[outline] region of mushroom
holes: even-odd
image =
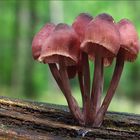
[[[58,24],[55,28],[51,34],[45,41],[42,48],[40,58],[39,56],[39,61],[41,61],[45,63],[45,64],[48,63],[52,73],[57,83],[64,94],[65,97],[68,103],[69,108],[74,117],[78,120],[80,124],[83,124],[83,116],[77,103],[75,99],[72,95],[70,87],[69,79],[67,71],[67,67],[76,65],[78,62],[79,57],[80,45],[79,39],[73,28],[65,24]],[[58,65],[58,66],[56,65],[57,63]]]
[[[44,27],[42,27],[40,31],[37,33],[33,39],[32,44],[32,50],[33,58],[36,60],[38,60],[39,57],[41,52],[42,45],[46,39],[50,35],[53,30],[55,26],[55,25],[51,23],[47,23]]]
[[[137,57],[139,50],[138,35],[134,26],[129,20],[123,19],[116,24],[111,16],[107,14],[101,14],[94,18],[88,14],[82,13],[78,16],[77,16],[71,27],[66,24],[61,23],[56,26],[51,23],[47,24],[37,33],[33,39],[32,46],[32,53],[34,59],[49,65],[51,72],[59,87],[63,93],[67,101],[70,110],[72,114],[78,122],[82,125],[100,126],[103,120],[105,114],[112,99],[119,82],[122,72],[124,65],[124,61],[134,61]],[[109,66],[112,62],[116,56],[116,64],[112,78],[106,95],[101,106],[101,95],[103,88],[103,72],[104,66]],[[79,81],[83,104],[83,112],[81,112],[77,102],[73,96],[70,87],[69,79],[74,78],[78,72]],[[90,76],[89,63],[88,58],[95,62],[92,86],[92,89],[90,89]]]
[[[84,52],[83,51],[80,55],[80,57],[79,62],[77,67],[79,84],[80,84],[80,89],[82,94],[83,110],[85,122],[87,122],[89,118],[88,115],[89,117],[90,111],[89,113],[90,109],[89,110],[90,106],[90,72],[89,68],[88,55]],[[84,38],[85,32],[85,30],[87,26],[89,23],[93,18],[92,16],[86,13],[82,13],[78,15],[72,25],[72,26],[78,35],[79,37],[80,42],[82,42]]]
[[[100,110],[99,110],[94,123],[95,126],[100,126],[103,120],[105,113],[106,112],[109,105],[112,99],[119,82],[122,72],[124,65],[124,61],[134,61],[136,58],[139,50],[138,46],[138,35],[136,30],[134,26],[130,21],[126,19],[122,19],[121,21],[116,24],[118,25],[116,25],[120,33],[121,41],[119,52],[118,52],[116,60],[116,64],[113,75],[109,88],[103,102],[101,107]]]
[[[89,120],[91,120],[91,124],[93,123],[96,114],[99,109],[101,100],[101,94],[103,87],[103,65],[110,65],[113,59],[117,53],[119,49],[120,45],[119,46],[120,38],[119,33],[116,27],[113,22],[113,18],[109,15],[105,14],[101,14],[99,15],[89,23],[85,32],[85,36],[84,40],[81,45],[81,50],[87,53],[91,59],[95,61],[94,72],[94,76],[92,85],[91,98],[91,108],[90,112],[91,116],[90,116]]]

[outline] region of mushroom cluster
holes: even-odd
[[[72,25],[70,26],[66,24],[62,23],[55,25],[51,23],[47,23],[35,36],[32,43],[32,50],[33,58],[38,61],[49,65],[51,72],[59,87],[63,93],[67,101],[70,111],[75,119],[82,125],[87,126],[91,126],[98,127],[102,124],[104,116],[107,111],[109,105],[111,101],[117,87],[121,76],[124,64],[124,61],[134,61],[137,57],[139,50],[138,35],[136,30],[132,22],[126,19],[122,19],[117,24],[114,20],[113,17],[109,15],[104,13],[99,15],[94,18],[90,15],[86,13],[82,13],[78,16],[77,16]],[[102,103],[101,102],[101,95],[103,91],[104,75],[104,67],[111,65],[114,59],[116,59],[116,63],[113,75],[106,95]],[[81,93],[82,99],[82,111],[72,94],[69,80],[78,76],[79,85]],[[93,80],[91,84],[90,74],[89,61],[90,60],[94,63],[94,67]]]

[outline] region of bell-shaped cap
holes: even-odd
[[[78,35],[81,42],[82,42],[84,38],[85,32],[86,27],[88,24],[93,18],[92,16],[86,13],[82,13],[78,15],[72,25],[72,26]]]
[[[113,19],[110,15],[106,14],[101,14],[99,15],[89,23],[85,32],[85,36],[84,40],[81,45],[81,49],[87,53],[88,53],[90,58],[94,60],[96,52],[97,51],[99,50],[101,54],[101,57],[104,58],[104,65],[108,66],[109,65],[111,64],[114,57],[115,56],[116,56],[120,47],[120,35],[118,30],[114,23]]]
[[[79,39],[76,33],[73,28],[65,24],[63,24],[61,23],[56,26],[54,30],[51,34],[45,41],[45,44],[44,42],[41,52],[41,56],[40,54],[39,60],[44,62],[45,63],[59,63],[62,59],[67,67],[68,66],[75,65],[78,61],[79,54],[80,48],[80,44]]]
[[[138,34],[134,26],[130,21],[126,19],[124,19],[120,20],[117,24],[117,26],[119,30],[121,38],[121,48],[120,52],[122,50],[124,52],[124,56],[125,60],[130,61],[132,61],[136,59],[139,49]]]
[[[35,60],[39,58],[41,51],[42,46],[47,37],[48,37],[53,30],[55,26],[54,24],[48,23],[42,28],[41,29],[34,37],[32,43],[32,53],[33,57]]]

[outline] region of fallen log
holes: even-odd
[[[73,119],[66,106],[55,105],[24,100],[5,98],[7,97],[0,97],[0,139],[6,139],[12,140],[10,139],[25,140],[27,139],[32,140],[70,140],[68,139],[74,140],[83,139],[87,140],[102,139],[122,139],[126,140],[129,139],[133,139],[137,140],[140,139],[140,115],[124,113],[112,112],[107,112],[105,118],[101,127],[97,128],[83,127],[77,124],[77,122]]]

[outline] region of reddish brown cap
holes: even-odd
[[[85,29],[87,25],[93,18],[92,16],[86,13],[81,13],[80,15],[79,13],[79,17],[78,15],[75,20],[72,25],[72,26],[78,35],[81,42],[83,41],[85,32]]]
[[[114,22],[114,20],[112,16],[108,14],[104,13],[100,14],[96,17],[110,22]]]
[[[66,66],[75,65],[78,61],[79,54],[80,48],[80,44],[79,39],[76,33],[73,28],[65,24],[63,24],[61,23],[56,26],[54,30],[49,37],[48,37],[43,45],[41,52],[41,54],[39,58],[39,60],[44,62],[45,63],[59,63],[63,58],[63,62],[64,60]]]
[[[41,52],[41,48],[43,44],[46,39],[50,34],[53,30],[55,26],[54,24],[48,23],[42,28],[41,29],[34,37],[32,43],[32,53],[33,57],[35,60],[39,58]]]
[[[96,50],[100,49],[100,52],[101,54],[104,59],[104,65],[110,65],[114,57],[117,54],[120,47],[120,36],[119,32],[117,28],[113,22],[113,18],[109,15],[105,14],[100,14],[88,24],[85,34],[85,37],[83,42],[81,45],[81,49],[89,54],[89,57],[93,60],[96,52]]]
[[[120,20],[117,24],[117,26],[119,30],[121,38],[121,50],[119,51],[123,50],[125,58],[125,60],[130,61],[132,61],[136,59],[139,49],[138,36],[137,32],[134,26],[131,21],[130,21],[126,19],[124,19]]]

